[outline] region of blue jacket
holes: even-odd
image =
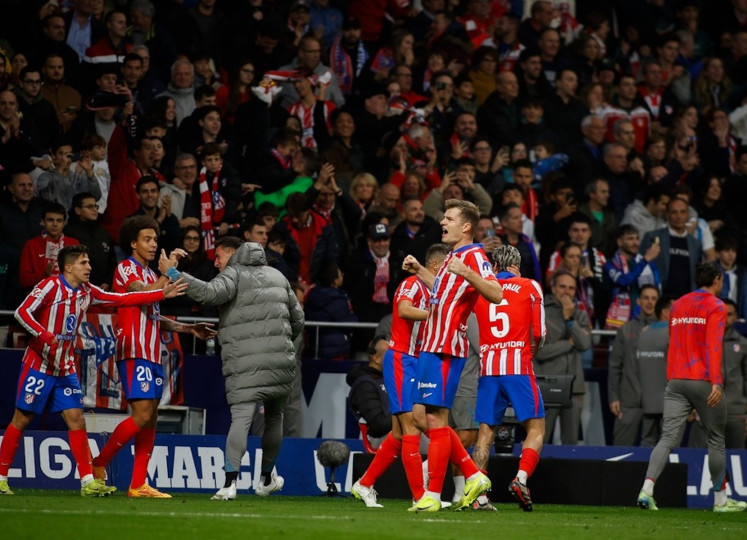
[[[342,288],[327,287],[316,285],[309,290],[304,305],[306,320],[311,321],[344,322],[358,322],[358,317],[352,311],[351,304],[346,292]],[[320,328],[318,332],[319,339],[318,346],[318,358],[327,359],[341,356],[348,357],[351,349],[350,329]],[[316,328],[308,328],[307,337],[312,351],[316,351]]]

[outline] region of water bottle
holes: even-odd
[[[206,342],[206,354],[209,356],[214,356],[216,352],[215,347],[216,343],[214,338],[209,338]]]

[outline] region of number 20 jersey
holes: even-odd
[[[546,331],[543,295],[540,285],[534,280],[514,276],[509,273],[499,273],[497,277],[503,289],[503,300],[498,304],[492,304],[481,297],[474,308],[479,324],[481,363],[481,376],[516,375],[533,375],[532,356],[532,334],[538,345],[545,339]]]

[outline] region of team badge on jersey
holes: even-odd
[[[30,404],[33,403],[35,395],[31,393],[27,393],[24,398],[24,400],[26,404]]]
[[[140,385],[142,392],[148,392],[149,390],[149,383],[145,381],[141,381]]]

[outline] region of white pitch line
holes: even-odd
[[[140,512],[98,509],[96,510],[62,510],[48,509],[34,510],[21,508],[17,509],[5,508],[0,508],[0,513],[13,514],[36,514],[59,515],[79,515],[83,516],[92,515],[144,516],[153,517],[188,517],[199,518],[208,517],[231,518],[268,518],[267,514],[245,513],[223,513],[213,512],[191,513],[185,514],[178,512],[156,512],[150,511]],[[284,515],[283,518],[297,519],[300,520],[306,519],[315,520],[333,520],[347,519],[352,520],[352,518],[344,516],[316,516]]]

